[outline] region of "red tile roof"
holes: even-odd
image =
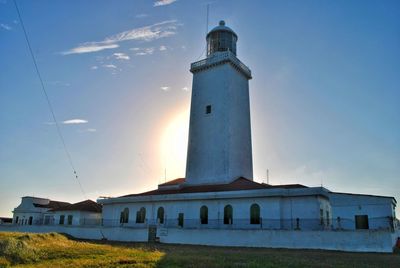
[[[189,186],[182,185],[182,187],[178,189],[159,189],[137,194],[133,194],[122,196],[123,197],[143,196],[154,195],[164,195],[173,194],[190,193],[213,192],[231,191],[252,190],[260,189],[279,188],[283,188],[287,189],[292,188],[307,188],[306,186],[298,184],[280,185],[271,185],[254,182],[254,181],[241,177],[227,184],[201,185],[192,186],[188,185]],[[176,181],[181,179],[177,179],[166,183],[177,184]]]
[[[81,211],[96,212],[101,213],[102,211],[102,206],[99,204],[91,200],[86,200],[81,202],[80,202],[61,207],[61,208],[52,209],[49,211]]]
[[[181,184],[185,182],[185,178],[178,178],[173,180],[160,184],[158,185],[160,186],[165,186],[176,185]]]

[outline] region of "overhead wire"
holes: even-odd
[[[73,173],[81,191],[85,199],[87,199],[86,194],[78,177],[77,171],[76,170],[70,153],[66,145],[66,143],[59,124],[56,118],[53,106],[51,103],[50,99],[45,87],[41,74],[39,70],[38,65],[31,46],[25,26],[19,9],[16,0],[13,0],[22,29],[24,33],[25,38],[35,69],[37,75],[41,85],[42,91],[44,95],[50,111],[57,130],[57,132],[62,144],[70,166],[71,166]]]

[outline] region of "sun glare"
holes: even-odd
[[[160,143],[163,167],[166,168],[166,174],[167,180],[169,180],[185,176],[186,159],[188,138],[189,120],[188,111],[185,111],[178,114],[169,122],[164,130],[163,134],[161,138],[161,145]]]

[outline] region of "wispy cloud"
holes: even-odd
[[[165,21],[148,26],[137,28],[119,33],[110,37],[106,38],[104,42],[109,42],[113,43],[118,42],[130,40],[135,40],[150,41],[161,38],[170,36],[175,34],[177,26],[178,25],[176,20],[168,20],[170,21]]]
[[[12,27],[6,24],[2,23],[0,23],[0,28],[2,28],[2,29],[10,31],[12,28]]]
[[[149,55],[153,54],[153,53],[155,49],[153,47],[148,47],[150,48],[134,48],[131,50],[138,51],[134,54],[140,56]]]
[[[164,51],[167,50],[167,47],[163,45],[162,44],[159,48],[160,51]]]
[[[95,132],[98,130],[94,128],[86,128],[88,129],[85,129],[81,130],[83,129],[76,131],[81,133],[88,132]]]
[[[80,45],[76,47],[60,53],[64,55],[87,53],[93,52],[97,52],[106,49],[111,49],[119,47],[118,43],[120,42],[132,40],[141,41],[150,41],[171,36],[175,34],[177,29],[179,25],[176,20],[169,20],[165,21],[151,25],[137,28],[126,31],[107,37],[102,41],[87,42]]]
[[[118,67],[116,65],[112,64],[106,64],[102,65],[103,67],[108,68],[116,69]]]
[[[90,43],[85,43],[79,46],[63,52],[60,53],[64,55],[77,54],[88,53],[101,51],[107,49],[112,49],[117,48],[120,46],[117,44],[105,44],[93,42],[88,42]]]
[[[169,91],[170,89],[170,87],[168,86],[163,86],[159,88],[164,91]]]
[[[98,69],[98,66],[94,65],[95,66],[91,66],[90,69],[94,70]]]
[[[148,17],[148,14],[142,13],[140,14],[138,14],[134,17],[139,18],[143,18]]]
[[[183,87],[182,90],[185,91],[189,91],[188,87]]]
[[[171,4],[177,1],[178,0],[161,0],[154,2],[153,6],[155,7],[167,5]]]
[[[68,119],[70,120],[66,120],[61,123],[63,124],[83,124],[88,123],[88,121],[83,119]]]
[[[127,54],[123,53],[115,53],[113,54],[116,59],[121,60],[129,60],[130,58]]]

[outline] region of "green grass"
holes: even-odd
[[[14,233],[0,232],[0,267],[16,266],[21,267],[386,267],[400,267],[400,252],[389,254],[365,253],[350,253],[329,251],[307,250],[270,249],[252,248],[234,248],[178,245],[135,243],[128,243],[93,241],[85,241],[75,240],[64,235],[52,233],[46,234]]]

